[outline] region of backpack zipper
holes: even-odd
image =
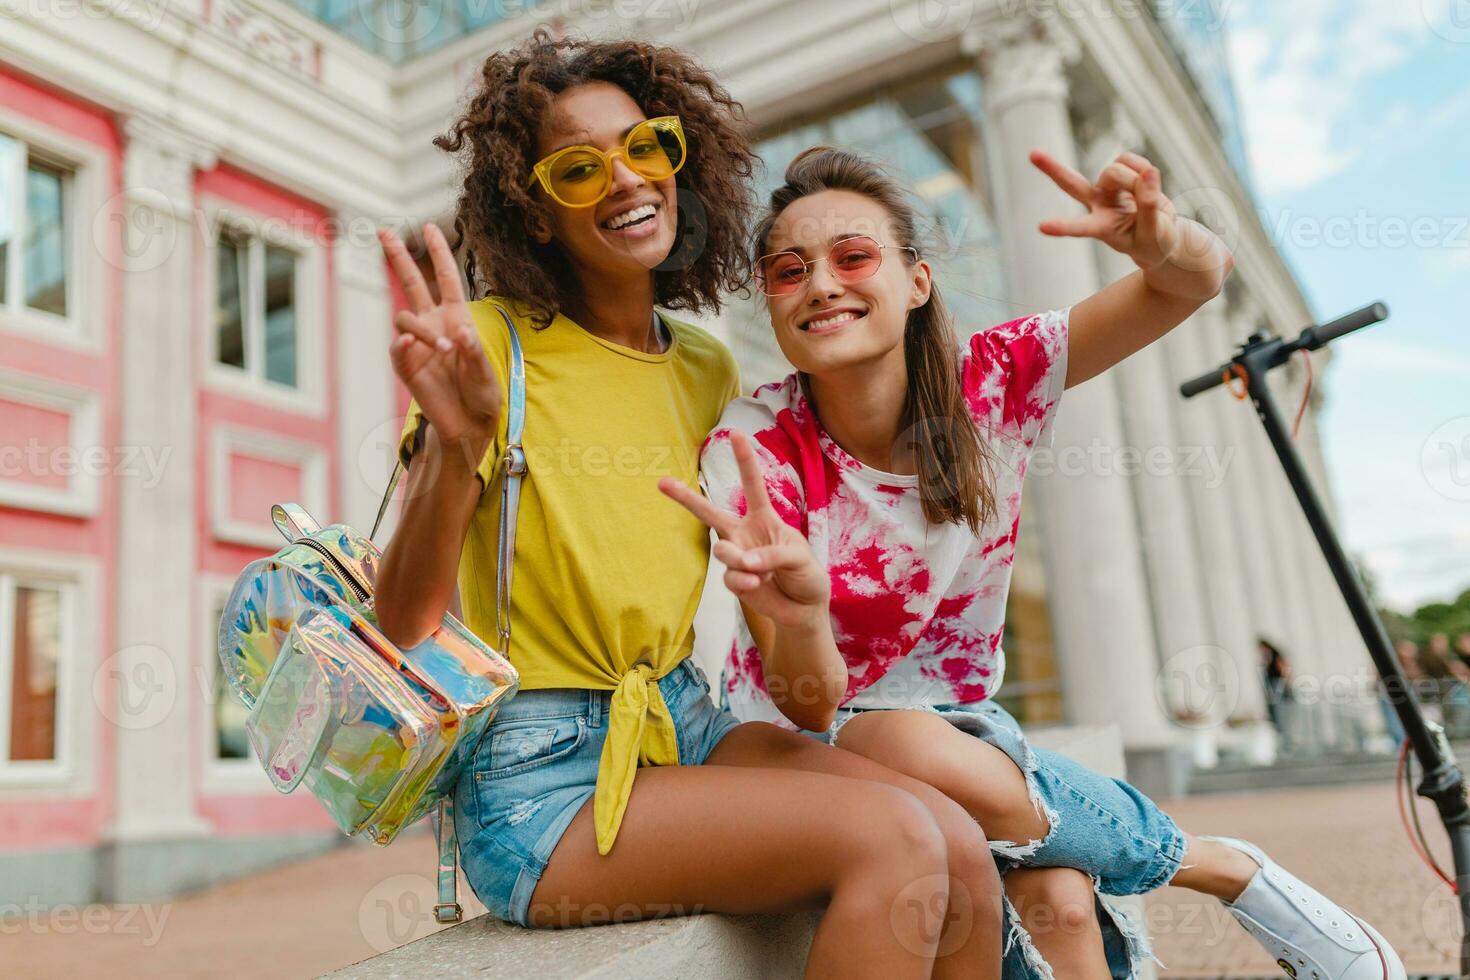
[[[319,553],[332,565],[339,575],[349,586],[360,602],[367,603],[370,597],[369,592],[331,551],[324,545],[310,537],[301,537],[295,542],[307,546]]]

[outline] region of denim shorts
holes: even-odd
[[[1024,773],[1033,804],[1049,818],[1050,832],[1041,840],[1022,842],[991,841],[991,848],[1002,874],[1014,867],[1068,867],[1088,873],[1095,882],[1097,911],[1111,974],[1120,979],[1134,976],[1141,964],[1152,956],[1146,931],[1124,911],[1104,901],[1102,895],[1142,895],[1166,885],[1179,870],[1187,848],[1185,836],[1172,819],[1135,788],[1123,781],[1097,773],[1058,753],[1031,746],[1013,716],[992,699],[970,704],[914,709],[934,711],[961,730],[1003,750]],[[1003,976],[1008,980],[1049,980],[1054,974],[1036,950],[1008,899]],[[840,709],[831,730],[813,736],[837,744],[841,726],[866,709]]]
[[[593,796],[608,725],[609,691],[558,688],[520,691],[500,709],[455,788],[455,817],[462,867],[475,894],[495,917],[525,926],[532,895],[558,842],[581,807]],[[705,673],[688,658],[657,682],[676,729],[680,765],[703,764],[718,742],[740,723],[730,711],[714,706]]]

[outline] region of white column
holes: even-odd
[[[345,521],[365,533],[369,532],[394,462],[402,420],[394,403],[391,367],[388,356],[393,311],[383,254],[375,235],[376,222],[364,214],[339,214],[340,233],[334,244],[336,280],[336,357],[340,494],[339,513],[329,519]],[[382,545],[390,536],[397,507],[390,507],[377,541]]]
[[[1238,449],[1239,461],[1234,482],[1235,530],[1243,543],[1253,604],[1257,611],[1257,630],[1282,647],[1298,671],[1305,676],[1319,676],[1305,605],[1309,601],[1300,582],[1299,556],[1293,544],[1285,497],[1290,495],[1289,486],[1250,401],[1219,401],[1230,443]],[[1217,361],[1227,359],[1256,327],[1258,317],[1247,298],[1241,308],[1231,311],[1222,303],[1210,326],[1210,338]],[[1301,703],[1286,716],[1299,748],[1315,743],[1321,728],[1319,705]],[[1278,398],[1278,406],[1285,412],[1284,403]]]
[[[201,741],[194,706],[204,701],[195,694],[199,636],[195,609],[197,541],[196,365],[204,322],[195,316],[195,229],[192,219],[195,168],[213,166],[212,150],[163,123],[136,116],[126,120],[125,191],[121,201],[124,273],[121,343],[122,383],[122,440],[125,445],[158,447],[170,454],[155,487],[133,480],[119,481],[118,649],[104,664],[92,689],[97,708],[112,731],[115,757],[114,806],[109,839],[119,845],[201,836],[208,829],[195,812],[193,774]]]
[[[1196,455],[1198,473],[1185,481],[1191,501],[1206,593],[1218,645],[1226,652],[1222,662],[1231,717],[1259,721],[1265,717],[1255,633],[1258,619],[1249,592],[1249,567],[1243,553],[1246,544],[1236,533],[1237,522],[1232,501],[1242,476],[1240,455],[1221,418],[1224,413],[1239,406],[1223,403],[1231,396],[1216,389],[1193,399],[1178,401],[1173,411],[1184,450]],[[1218,297],[1165,337],[1161,346],[1169,376],[1177,383],[1221,363],[1218,349],[1208,341],[1211,326],[1223,302]]]
[[[1301,523],[1304,555],[1308,568],[1309,584],[1327,671],[1323,694],[1338,724],[1360,734],[1382,733],[1384,725],[1376,703],[1375,668],[1318,544],[1303,516]],[[1334,526],[1338,528],[1330,482],[1322,452],[1317,416],[1320,406],[1321,384],[1328,359],[1319,354],[1313,354],[1316,378],[1310,404],[1303,420],[1298,446],[1312,480]],[[1337,733],[1340,739],[1348,734],[1340,726]]]
[[[1269,539],[1263,542],[1272,548],[1281,616],[1282,644],[1299,645],[1310,661],[1314,638],[1301,576],[1298,528],[1307,529],[1293,493],[1263,427],[1253,410],[1231,413],[1240,435],[1242,448],[1248,455],[1258,496],[1258,515],[1270,531]],[[1258,328],[1260,317],[1247,301],[1219,324],[1223,332],[1217,341],[1223,357],[1233,353],[1238,344]],[[1268,381],[1280,411],[1289,424],[1295,412],[1295,403],[1283,386],[1283,369],[1278,369]]]
[[[1378,716],[1370,701],[1357,701],[1350,695],[1355,684],[1367,680],[1368,656],[1309,524],[1263,432],[1260,439],[1269,464],[1276,470],[1270,483],[1279,498],[1280,530],[1295,594],[1300,630],[1308,635],[1307,645],[1298,641],[1299,702],[1316,725],[1317,735],[1331,745],[1351,737],[1352,731]],[[1307,406],[1295,446],[1325,508],[1332,505],[1317,434],[1314,406]],[[1275,371],[1270,382],[1276,403],[1289,426],[1297,414],[1305,384],[1299,353],[1289,365]],[[1314,368],[1322,371],[1324,358],[1314,353]],[[1259,316],[1251,316],[1239,329],[1261,322]],[[1373,692],[1372,685],[1365,685],[1364,696]]]
[[[1175,422],[1180,399],[1160,344],[1155,342],[1114,367],[1127,446],[1137,455],[1133,481],[1162,668],[1162,693],[1176,720],[1213,742],[1213,733],[1233,708],[1228,690],[1220,685],[1223,652],[1206,598],[1207,591],[1186,479],[1199,478],[1183,471],[1186,460]],[[1144,136],[1120,106],[1113,106],[1110,122],[1091,133],[1084,154],[1088,176],[1098,174],[1124,150],[1142,150]],[[1096,246],[1103,281],[1110,283],[1134,274],[1138,267],[1127,257],[1105,246]]]
[[[1072,723],[1117,723],[1129,749],[1154,749],[1176,741],[1156,697],[1157,651],[1141,554],[1140,535],[1130,482],[1112,466],[1123,440],[1115,377],[1110,373],[1066,392],[1056,421],[1053,472],[1029,481],[1030,504],[1040,516],[1049,600],[1066,710]],[[1028,151],[1038,146],[1073,167],[1078,158],[1069,115],[1066,65],[1078,52],[1073,39],[1045,32],[1043,24],[1024,16],[976,31],[966,38],[966,48],[980,57],[988,118],[998,164],[995,176],[1008,257],[1012,304],[1020,312],[1075,304],[1100,286],[1089,241],[1045,238],[1036,229],[1042,218],[1070,212],[1075,205],[1027,162]],[[1052,17],[1044,23],[1060,31],[1060,22]]]

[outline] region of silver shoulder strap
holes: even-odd
[[[505,450],[497,468],[497,477],[501,483],[501,515],[498,532],[499,540],[497,569],[496,616],[497,637],[502,655],[508,655],[510,635],[509,605],[514,559],[514,550],[521,482],[527,471],[526,457],[522,443],[525,417],[525,379],[524,358],[517,328],[504,308],[495,306],[506,325],[511,346],[507,400],[507,437]],[[369,537],[376,537],[395,489],[404,471],[401,459],[395,459],[395,465],[384,494]],[[420,431],[428,421],[420,419]]]

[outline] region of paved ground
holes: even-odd
[[[1458,931],[1453,896],[1416,858],[1400,825],[1390,782],[1361,785],[1187,797],[1165,803],[1165,809],[1190,832],[1250,838],[1309,883],[1370,922],[1398,949],[1410,973],[1451,973],[1457,953]],[[1166,888],[1149,899],[1148,908],[1157,954],[1167,968],[1162,975],[1182,977],[1274,975],[1273,962],[1217,904],[1180,889]],[[1442,862],[1448,862],[1448,844],[1429,803],[1421,801],[1421,815],[1434,852]]]
[[[432,931],[432,850],[428,837],[416,834],[383,851],[354,843],[331,853],[161,906],[40,912],[0,919],[0,976],[37,977],[91,975],[103,970],[111,977],[307,977],[344,965]],[[1249,836],[1306,879],[1370,920],[1401,950],[1411,973],[1448,973],[1453,959],[1456,930],[1449,894],[1416,862],[1399,827],[1390,783],[1202,796],[1170,801],[1165,807],[1190,831]],[[1190,893],[1168,888],[1149,900],[1149,921],[1167,977],[1250,977],[1276,975],[1271,961],[1214,902],[1196,900]],[[1448,852],[1437,826],[1428,828],[1439,855]]]

